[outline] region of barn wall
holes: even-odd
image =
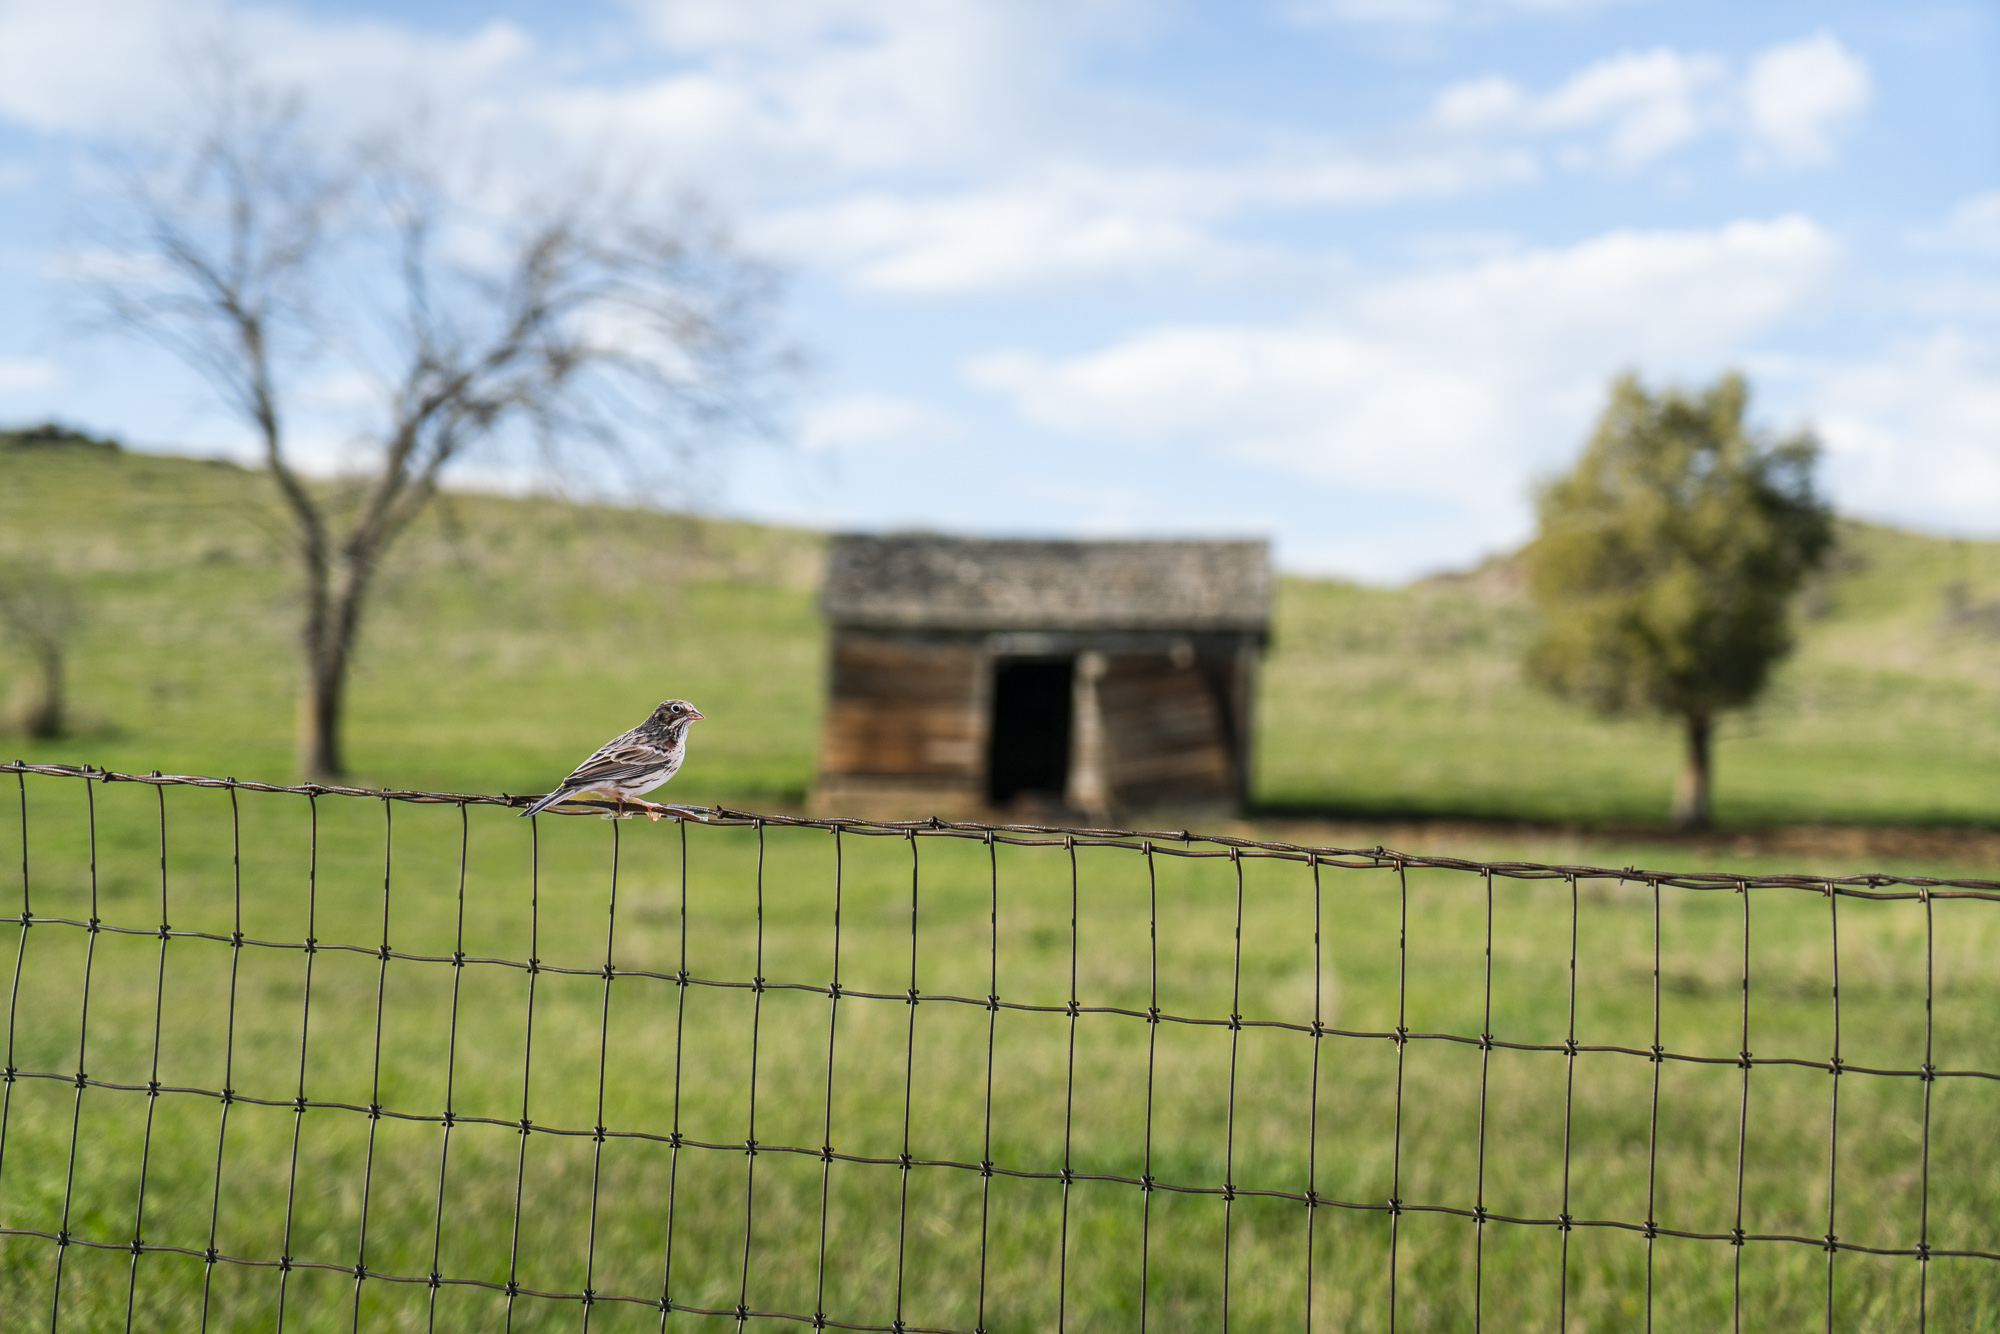
[[[1068,803],[1100,823],[1151,810],[1237,811],[1245,798],[1257,644],[1249,639],[1213,637],[1195,649],[1186,637],[1152,636],[1159,649],[1128,642],[1136,636],[1070,633],[1034,648],[1077,652]],[[882,818],[979,818],[986,815],[994,653],[1024,646],[996,635],[947,634],[936,637],[840,628],[830,654],[827,709],[812,808],[817,813]]]
[[[827,707],[813,807],[817,813],[880,818],[964,817],[983,807],[989,706],[989,672],[984,654],[965,645],[889,642],[850,632],[838,632],[831,651]]]
[[[1107,654],[1092,672],[1094,688],[1080,698],[1080,706],[1097,711],[1092,740],[1100,773],[1072,786],[1075,791],[1101,791],[1103,804],[1112,812],[1156,808],[1235,807],[1239,798],[1239,771],[1231,744],[1233,730],[1223,711],[1230,705],[1226,695],[1219,696],[1209,673],[1193,662],[1177,662],[1169,655]]]

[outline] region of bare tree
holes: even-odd
[[[0,626],[21,642],[34,662],[36,689],[22,710],[23,731],[38,740],[58,739],[68,734],[69,720],[66,706],[65,675],[68,642],[81,621],[81,601],[74,583],[43,563],[23,563],[0,566]]]
[[[740,253],[702,207],[582,180],[538,192],[516,188],[505,172],[480,176],[420,133],[334,136],[317,131],[299,99],[248,89],[225,77],[201,98],[203,125],[186,147],[125,173],[118,214],[126,263],[93,290],[118,326],[152,338],[202,375],[232,413],[250,427],[288,515],[303,589],[301,765],[312,776],[341,775],[344,693],[370,590],[395,541],[433,498],[448,467],[479,449],[499,456],[531,446],[557,475],[589,477],[609,459],[685,461],[732,431],[752,426],[785,358],[768,337],[775,282],[770,268]],[[339,373],[345,385],[367,384],[367,406],[350,463],[332,483],[303,472],[296,439],[301,393]]]

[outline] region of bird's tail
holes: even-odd
[[[572,795],[571,791],[565,787],[560,786],[518,813],[524,818],[533,816],[559,803]]]

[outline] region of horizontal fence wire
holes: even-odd
[[[47,1241],[49,1324],[54,1331],[78,1296],[67,1272],[74,1251],[127,1252],[123,1328],[143,1328],[141,1258],[189,1256],[201,1265],[199,1308],[202,1329],[233,1327],[214,1278],[219,1268],[278,1271],[278,1328],[296,1274],[339,1275],[352,1283],[353,1325],[363,1327],[363,1293],[373,1284],[427,1288],[431,1328],[450,1328],[439,1294],[462,1288],[498,1294],[509,1328],[527,1300],[573,1304],[585,1330],[595,1310],[613,1305],[657,1310],[664,1329],[671,1316],[863,1330],[936,1331],[936,1334],[1020,1327],[991,1305],[1001,1267],[1017,1261],[996,1248],[1008,1205],[994,1186],[1005,1181],[1053,1183],[1058,1190],[1054,1327],[1088,1323],[1072,1310],[1077,1300],[1075,1190],[1098,1182],[1139,1191],[1138,1292],[1130,1306],[1131,1323],[1175,1322],[1152,1295],[1162,1278],[1155,1201],[1172,1197],[1219,1200],[1220,1327],[1228,1328],[1231,1294],[1259,1280],[1229,1272],[1240,1201],[1281,1202],[1303,1208],[1304,1328],[1354,1327],[1314,1308],[1316,1232],[1327,1212],[1380,1218],[1387,1238],[1387,1328],[1398,1315],[1398,1248],[1421,1215],[1469,1221],[1472,1320],[1477,1328],[1497,1262],[1487,1248],[1492,1225],[1554,1230],[1559,1236],[1557,1328],[1568,1328],[1573,1238],[1579,1232],[1633,1234],[1644,1241],[1644,1284],[1633,1289],[1653,1327],[1656,1245],[1663,1240],[1719,1243],[1732,1249],[1729,1311],[1740,1322],[1748,1243],[1786,1243],[1825,1251],[1825,1328],[1835,1328],[1836,1257],[1849,1253],[1916,1261],[1920,1329],[1928,1317],[1930,1265],[1941,1259],[2000,1262],[2000,1252],[1931,1236],[1933,1091],[1943,1084],[2000,1082],[2000,1069],[1941,1068],[1932,1061],[1937,988],[1932,904],[1952,899],[2000,903],[2000,880],[1666,871],[1528,862],[1482,862],[1383,849],[1324,847],[1186,831],[810,817],[676,806],[660,837],[676,837],[678,967],[635,967],[618,962],[621,855],[649,827],[612,823],[599,963],[546,961],[543,834],[531,832],[528,949],[522,958],[467,951],[467,852],[473,811],[518,808],[534,799],[507,795],[271,784],[195,775],[121,774],[87,766],[0,764],[17,778],[19,892],[0,1123],[0,1236]],[[1915,902],[1924,912],[1924,1042],[1906,1061],[1860,1065],[1842,1055],[1840,901]],[[1745,1146],[1750,1143],[1754,1071],[1789,1066],[1833,1075],[1827,1100],[1823,1232],[1760,1231],[1747,1224]],[[1842,1146],[1881,1132],[1843,1118],[1841,1084],[1850,1075],[1912,1081],[1922,1088],[1916,1133],[1921,1199],[1917,1234],[1907,1244],[1865,1244],[1841,1237],[1835,1187],[1842,1181]],[[1752,1054],[1753,901],[1782,890],[1816,896],[1826,905],[1832,1047],[1825,1054]],[[1740,900],[1734,983],[1741,983],[1734,1055],[1671,1049],[1663,1044],[1661,934],[1663,891],[1722,891]],[[1738,1088],[1727,1152],[1734,1156],[1731,1226],[1671,1227],[1657,1213],[1663,1073],[1678,1067],[1736,1067]],[[1643,1217],[1572,1214],[1579,1057],[1616,1054],[1649,1063]],[[1581,886],[1626,885],[1645,898],[1651,922],[1651,1044],[1580,1042],[1577,999]],[[1412,872],[1452,872],[1476,879],[1484,916],[1479,1031],[1427,1031],[1409,1025]],[[1565,1036],[1559,1042],[1506,1038],[1497,1030],[1494,931],[1495,882],[1557,882],[1565,892]],[[1343,1027],[1327,1019],[1321,877],[1327,872],[1376,872],[1397,899],[1394,1027]],[[1512,1127],[1489,1113],[1489,1073],[1496,1052],[1549,1053],[1562,1058],[1560,1206],[1553,1214],[1488,1208],[1490,1172],[1506,1152]],[[1232,905],[1228,1013],[1176,1012],[1163,1006],[1158,867],[1167,859],[1228,864]],[[1343,1127],[1327,1120],[1322,1049],[1328,1038],[1376,1043],[1393,1055],[1393,1111],[1388,1193],[1345,1199],[1319,1182],[1321,1156]],[[1245,1014],[1245,864],[1298,863],[1310,876],[1311,1018]],[[1408,1059],[1425,1048],[1479,1051],[1471,1205],[1409,1193]],[[1072,1155],[1079,1082],[1079,1025],[1112,1015],[1144,1023],[1142,1126],[1135,1173],[1080,1168]],[[1089,1003],[1079,988],[1079,903],[1091,893],[1078,853],[1116,849],[1141,859],[1146,886],[1145,1006]],[[945,1169],[978,1177],[976,1304],[967,1324],[909,1321],[917,1169]],[[767,841],[776,831],[815,830],[832,840],[829,980],[765,976]],[[1048,924],[1067,948],[1067,998],[1027,1000],[1002,996],[1000,965],[1004,849],[1041,849],[1065,860],[1068,920]],[[901,840],[907,846],[906,987],[871,990],[842,979],[842,900],[850,840]],[[1310,1043],[1307,1147],[1293,1186],[1238,1181],[1254,1074],[1238,1049],[1246,1034],[1297,1034]],[[1007,1076],[997,1032],[1008,1016],[1056,1016],[1064,1030],[1060,1057],[1044,1076],[1061,1084],[1061,1143],[1057,1162],[1007,1163],[996,1149],[996,1076]],[[689,969],[689,831],[734,829],[755,837],[755,860],[741,886],[751,914],[748,976],[698,976]],[[1156,1159],[1171,1147],[1159,1122],[1180,1092],[1159,1081],[1163,1031],[1213,1029],[1228,1032],[1217,1181],[1155,1175]],[[246,931],[242,799],[302,799],[307,825],[306,930],[299,939],[271,938]],[[457,811],[453,949],[401,950],[391,943],[398,894],[396,810],[440,805]],[[937,1006],[984,1012],[978,1079],[963,1094],[979,1127],[980,1157],[925,1156],[916,1107],[929,1094],[919,1054],[919,1012]],[[507,970],[526,979],[517,1116],[458,1110],[467,1044],[461,986],[472,969]],[[449,1184],[456,1136],[485,1126],[516,1135],[505,1275],[448,1272],[448,1242],[462,1221]],[[733,1303],[677,1296],[677,1212],[693,1207],[682,1178],[693,1155],[730,1155],[743,1160]],[[228,931],[174,928],[168,789],[213,789],[227,794],[232,925]],[[982,845],[985,884],[975,886],[987,993],[920,990],[924,913],[931,896],[968,891],[925,875],[925,844],[942,840]],[[282,1229],[270,1253],[235,1253],[220,1244],[233,1120],[258,1107],[290,1114]],[[621,1185],[608,1151],[623,1143],[663,1146],[668,1164],[653,1291],[611,1290],[599,1284],[601,1205]],[[523,1280],[532,1247],[530,1142],[589,1142],[583,1282],[574,1288],[536,1287]],[[162,1016],[170,1009],[170,951],[204,941],[229,948],[219,1084],[162,1080]],[[690,997],[699,993],[748,993],[741,1138],[701,1136],[683,1129],[683,1109],[705,1072],[685,1067]],[[831,1219],[837,1165],[893,1170],[899,1174],[882,1207],[895,1210],[894,1246],[884,1253],[884,1305],[878,1312],[829,1313],[828,1288],[843,1279]],[[759,1159],[816,1160],[810,1310],[767,1309],[759,1254]],[[537,989],[567,978],[596,981],[590,1124],[537,1120]],[[323,802],[376,803],[380,810],[379,927],[369,939],[319,939],[317,919],[333,852],[322,845]],[[759,1077],[776,1078],[768,998],[794,992],[824,1000],[814,1078],[819,1143],[768,1141],[759,1137]],[[290,1096],[245,1092],[238,1043],[245,953],[294,958],[300,1016]],[[901,1006],[898,1086],[869,1090],[899,1107],[897,1152],[862,1152],[836,1143],[843,1100],[855,1092],[835,1061],[861,1015],[853,1007]],[[74,997],[75,1068],[30,1068],[16,1062],[29,944],[55,930],[82,933],[82,963]],[[97,1045],[113,1038],[92,1013],[100,941],[154,939],[144,1081],[90,1074]],[[328,1184],[314,1179],[304,1141],[309,1112],[357,1113],[368,1121],[350,1185],[359,1193],[358,1224],[349,1254],[311,1253],[294,1235],[311,1194]],[[379,1167],[378,1134],[389,1123],[436,1129],[434,1172],[423,1176],[429,1270],[398,1273],[370,1256],[370,1211],[411,1183]],[[407,964],[451,968],[441,1107],[410,1106],[385,1081],[385,1052],[393,1061],[401,1031],[396,982]],[[331,957],[372,962],[355,1055],[369,1069],[367,1100],[314,1096],[315,967]],[[671,1079],[655,1091],[649,1120],[616,1125],[607,1089],[617,1094],[630,1022],[615,984],[645,978],[674,989]],[[114,913],[101,895],[102,792],[114,785],[150,787],[157,880],[146,918],[133,919],[129,897]],[[26,1226],[9,1182],[40,1166],[8,1154],[17,1091],[30,1086],[68,1086],[64,1157],[52,1227]],[[83,805],[87,912],[38,912],[36,837],[44,796],[66,802],[66,786],[36,787],[32,804],[27,779],[72,780]],[[91,1137],[92,1102],[121,1094],[145,1099],[129,1228],[77,1208],[88,1176],[110,1170]],[[149,1180],[200,1176],[206,1246],[149,1241]],[[206,1100],[216,1108],[207,1168],[164,1160],[154,1115],[164,1099]],[[609,803],[582,802],[546,814],[561,817],[609,812]],[[1851,1179],[1838,1201],[1843,1211],[1866,1207]],[[1988,1203],[2000,1212],[2000,1188],[1988,1179]],[[1981,1281],[2000,1292],[2000,1263]]]

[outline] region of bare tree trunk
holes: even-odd
[[[1710,798],[1712,717],[1705,713],[1690,713],[1685,716],[1686,744],[1684,766],[1676,788],[1673,821],[1676,829],[1707,829],[1711,823]]]
[[[315,659],[311,662],[300,701],[300,766],[307,779],[318,781],[338,780],[346,775],[340,739],[346,681],[344,670]]]
[[[62,738],[67,733],[62,646],[52,639],[36,644],[34,649],[41,685],[39,697],[28,709],[25,721],[27,734],[38,741]]]
[[[328,589],[325,569],[308,562],[308,620],[305,628],[307,675],[301,700],[300,765],[309,778],[332,781],[346,776],[343,737],[346,687],[373,564],[372,557],[356,543],[343,550],[338,586]]]

